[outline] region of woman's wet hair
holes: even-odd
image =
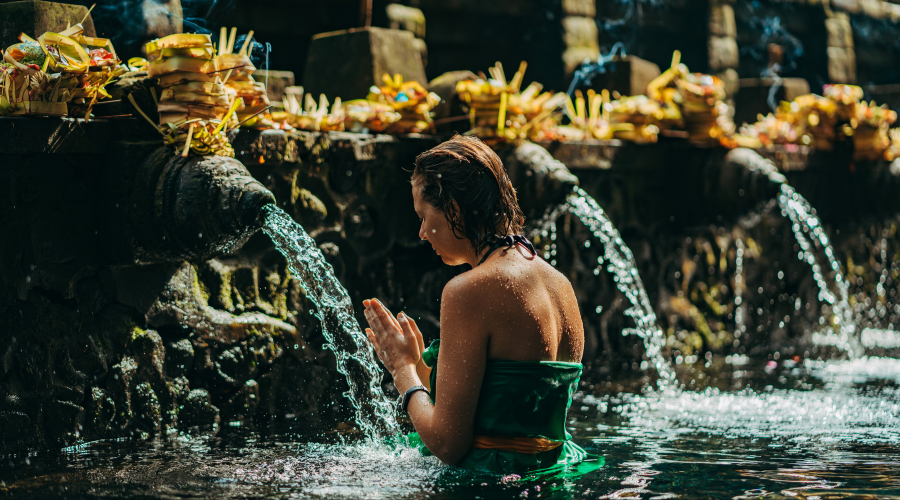
[[[420,184],[424,200],[443,211],[454,234],[459,238],[467,238],[472,244],[476,252],[480,252],[496,238],[521,233],[524,217],[519,206],[514,188],[498,155],[478,138],[456,135],[451,139],[419,155],[412,176],[411,182]]]

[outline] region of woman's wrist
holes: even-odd
[[[422,385],[417,373],[415,364],[409,363],[396,370],[392,374],[394,381],[394,385],[401,394],[410,388],[417,385]]]

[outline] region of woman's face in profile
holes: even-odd
[[[442,210],[426,201],[422,196],[420,182],[412,182],[412,190],[415,211],[421,222],[419,233],[420,238],[429,242],[445,264],[452,265],[460,265],[466,263],[468,254],[472,252],[472,247],[468,240],[459,238],[454,234],[446,217]]]

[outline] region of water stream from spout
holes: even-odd
[[[337,363],[337,370],[346,377],[350,389],[344,394],[354,409],[356,423],[368,439],[373,440],[380,436],[401,434],[394,417],[394,403],[385,396],[380,385],[383,373],[375,359],[374,351],[355,318],[350,297],[333,272],[314,240],[285,212],[273,205],[268,205],[264,210],[263,230],[273,241],[278,249],[287,259],[291,274],[300,281],[306,295],[315,305],[313,313],[321,322],[323,335],[327,342],[325,346],[334,353]]]
[[[849,284],[842,274],[838,260],[814,209],[807,200],[788,184],[785,177],[780,173],[772,162],[758,157],[760,161],[754,161],[747,166],[751,170],[758,170],[765,174],[771,181],[780,185],[780,192],[778,196],[778,205],[783,216],[788,217],[792,224],[792,231],[799,246],[798,259],[810,265],[819,290],[818,299],[831,307],[831,318],[823,318],[822,322],[826,324],[822,331],[813,332],[813,342],[822,345],[833,345],[847,352],[851,358],[857,358],[864,353],[856,332],[853,310],[849,303]],[[834,275],[834,283],[838,294],[832,292],[816,254],[817,247],[821,248],[827,258],[829,267]]]
[[[568,196],[565,203],[550,208],[542,219],[537,223],[536,233],[546,238],[550,235],[551,243],[550,258],[556,257],[555,243],[556,223],[564,213],[571,213],[579,219],[604,246],[603,256],[598,259],[598,266],[593,273],[598,274],[605,262],[607,271],[611,273],[618,289],[626,296],[632,305],[625,313],[635,321],[635,328],[625,328],[622,335],[635,334],[643,340],[646,354],[659,375],[658,386],[661,391],[674,390],[675,372],[662,353],[666,338],[657,325],[657,319],[639,275],[632,253],[601,207],[590,195],[578,187],[574,192]]]

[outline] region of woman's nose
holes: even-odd
[[[419,234],[420,239],[423,240],[427,240],[426,233],[424,228],[424,224],[423,223],[420,227]]]

